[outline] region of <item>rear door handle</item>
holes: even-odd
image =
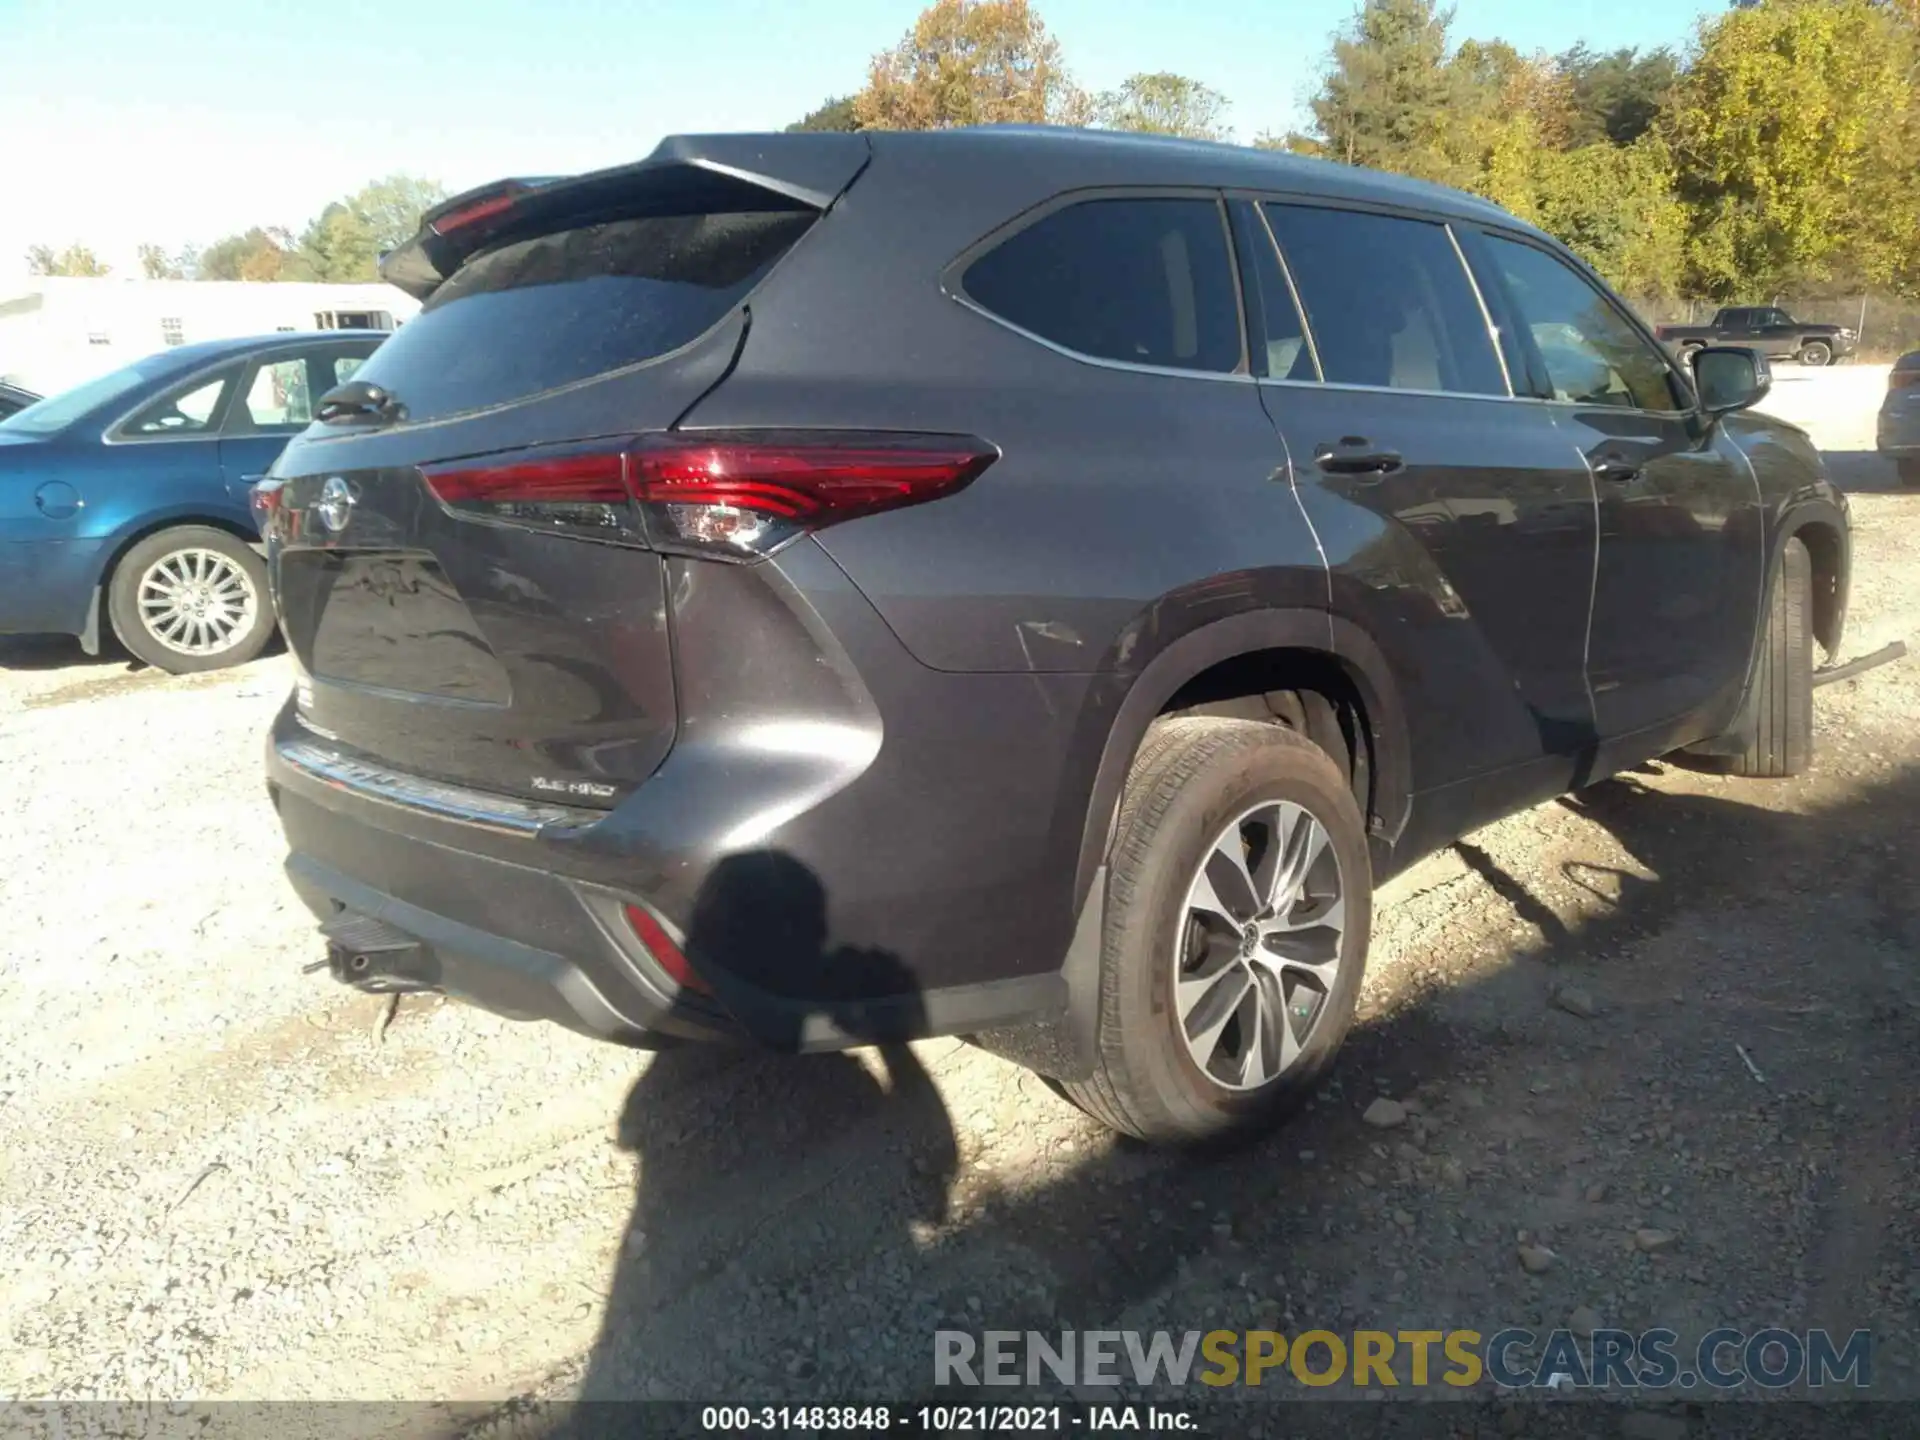
[[[1643,468],[1638,462],[1612,455],[1595,458],[1592,463],[1593,473],[1598,479],[1619,484],[1629,483],[1640,478],[1644,473]]]
[[[1348,436],[1336,444],[1320,444],[1315,451],[1315,463],[1322,472],[1331,474],[1378,477],[1404,469],[1403,457],[1396,451],[1375,447],[1364,437]]]

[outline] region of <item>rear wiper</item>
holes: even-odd
[[[383,388],[368,381],[350,380],[335,387],[322,396],[314,417],[323,422],[346,421],[366,419],[392,421],[404,418],[406,408]]]

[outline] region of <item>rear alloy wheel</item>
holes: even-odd
[[[239,664],[258,656],[274,630],[264,565],[250,547],[232,535],[209,527],[182,526],[149,536],[130,549],[114,570],[108,606],[115,633],[135,658],[169,673],[195,673]]]
[[[1798,353],[1798,360],[1802,365],[1812,367],[1824,367],[1831,363],[1833,356],[1832,348],[1827,342],[1816,340],[1809,340],[1803,344]]]
[[[1237,1138],[1263,1129],[1308,1092],[1331,1061],[1350,1024],[1365,960],[1371,915],[1371,869],[1360,812],[1346,777],[1330,756],[1297,732],[1260,722],[1198,717],[1161,722],[1136,761],[1122,805],[1111,858],[1094,1074],[1061,1087],[1084,1110],[1118,1131],[1149,1141],[1194,1142]]]

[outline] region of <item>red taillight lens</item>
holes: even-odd
[[[444,235],[495,217],[509,210],[527,190],[527,186],[513,182],[507,182],[494,192],[481,195],[471,201],[434,218],[431,223],[434,232]]]
[[[1889,382],[1889,389],[1920,389],[1920,368],[1911,370],[1895,370],[1890,373]]]
[[[704,994],[712,994],[711,988],[694,971],[681,950],[660,922],[643,906],[630,903],[623,907],[628,923],[649,954],[677,986]]]
[[[266,536],[280,510],[283,498],[284,480],[269,478],[256,483],[249,489],[249,506],[262,536]]]
[[[857,517],[935,500],[964,488],[997,458],[996,450],[968,436],[734,433],[652,436],[634,441],[505,456],[427,467],[422,472],[437,498],[455,513],[596,539],[736,559],[762,556],[799,533]]]

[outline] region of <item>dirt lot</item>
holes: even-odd
[[[524,1393],[794,1399],[923,1394],[934,1328],[1553,1328],[1583,1306],[1608,1325],[1873,1327],[1876,1391],[1920,1397],[1920,1127],[1913,1100],[1920,1044],[1919,661],[1821,691],[1817,770],[1793,783],[1737,782],[1662,765],[1513,818],[1424,863],[1383,894],[1363,1019],[1323,1100],[1254,1153],[1203,1164],[1119,1147],[1028,1075],[953,1042],[807,1061],[704,1052],[642,1057],[435,1002],[411,1000],[383,1034],[383,1005],[299,972],[316,947],[287,886],[258,768],[262,730],[290,683],[282,659],[202,679],[168,679],[47,642],[0,650],[0,1147],[0,1395],[39,1397],[418,1397],[486,1401]],[[1868,450],[1882,371],[1783,375],[1773,408],[1811,425],[1855,496],[1856,568],[1849,656],[1920,634],[1920,504]],[[1491,1434],[1544,1433],[1531,1411],[1473,1410]],[[1363,1125],[1360,1113],[1381,1094],[1414,1103],[1395,1129]],[[1553,1254],[1537,1275],[1520,1264],[1520,1234]],[[1652,1255],[1634,1245],[1637,1229],[1671,1231]]]

